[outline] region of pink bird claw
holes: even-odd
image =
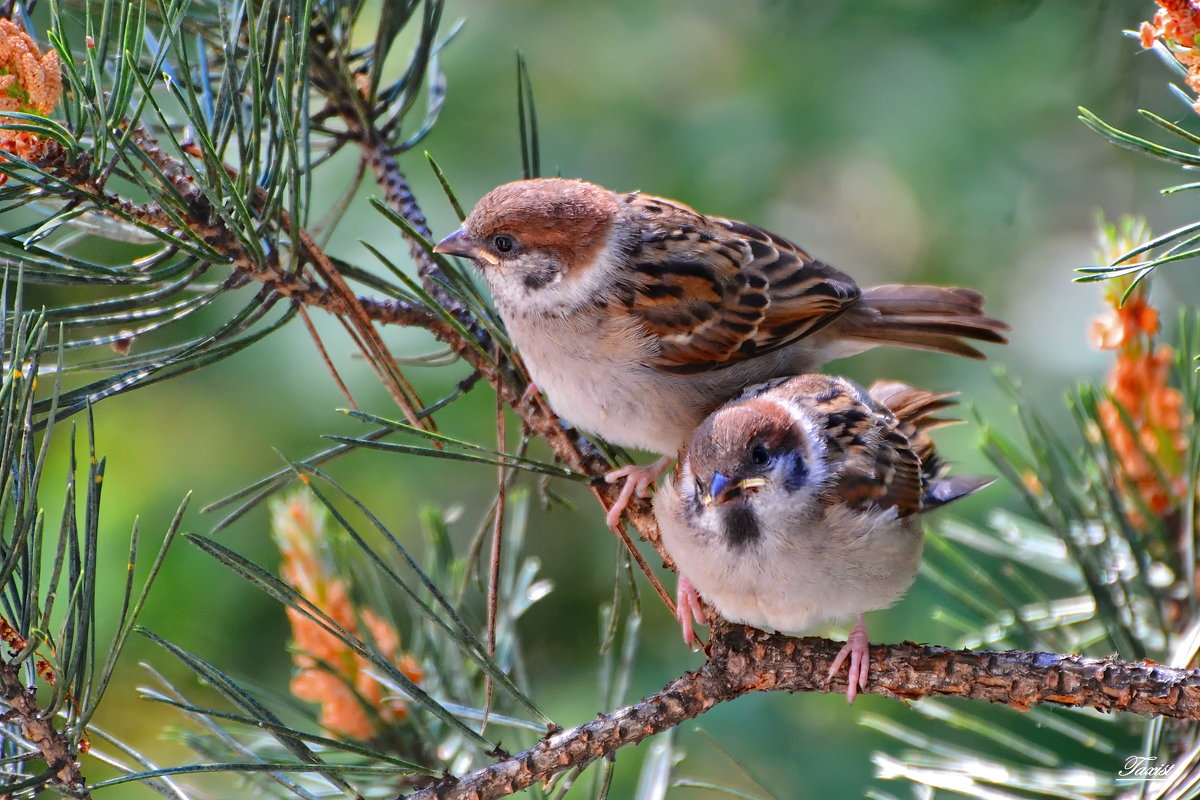
[[[669,456],[663,456],[651,464],[644,467],[633,465],[628,465],[608,472],[605,476],[605,481],[610,484],[625,480],[621,490],[607,514],[606,521],[610,528],[617,528],[620,524],[621,516],[634,496],[650,497],[649,489],[666,471],[673,459]]]
[[[518,405],[522,406],[528,403],[540,393],[540,390],[534,382],[530,381],[525,388],[522,393],[519,400]]]
[[[860,689],[866,690],[870,664],[867,631],[863,615],[859,614],[846,642],[836,656],[828,674],[828,679],[832,681],[844,661],[849,657],[846,695],[848,703],[853,703]]]
[[[697,623],[704,625],[708,622],[703,610],[699,595],[692,583],[685,577],[680,575],[678,580],[676,602],[676,616],[681,625],[684,642],[690,649],[694,649],[698,643],[692,625],[693,620]]]

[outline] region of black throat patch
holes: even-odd
[[[726,510],[724,515],[725,533],[730,545],[738,550],[744,548],[758,539],[761,534],[758,518],[747,502],[734,502]]]

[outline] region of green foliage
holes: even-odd
[[[1088,653],[1150,660],[1174,666],[1194,666],[1200,651],[1200,627],[1195,580],[1200,476],[1200,441],[1190,434],[1179,465],[1149,451],[1142,437],[1153,432],[1147,421],[1136,422],[1110,390],[1085,382],[1066,397],[1074,428],[1064,433],[1011,385],[1024,439],[1023,445],[985,425],[984,450],[996,468],[1023,495],[1033,518],[997,511],[986,528],[957,523],[945,523],[931,542],[922,571],[955,601],[941,616],[963,631],[960,646]],[[935,734],[876,715],[865,715],[862,723],[909,744],[903,754],[875,753],[879,776],[965,796],[1086,798],[1126,796],[1132,788],[1140,798],[1192,798],[1200,764],[1195,726],[1171,727],[1160,721],[1107,717],[1085,710],[1070,716],[1039,708],[1020,714],[923,702],[914,707],[923,717],[940,720]],[[1116,256],[1110,265],[1081,268],[1080,282],[1123,280],[1116,293],[1126,302],[1159,266],[1197,256],[1198,222],[1153,238]],[[1200,321],[1183,313],[1170,384],[1181,392],[1184,432],[1200,421],[1200,375],[1195,368]],[[1119,146],[1187,168],[1200,164],[1194,155],[1121,131],[1081,108],[1081,122]],[[1152,783],[1123,780],[1112,766],[1138,754],[1150,764],[1170,765],[1169,777]],[[1133,472],[1139,460],[1154,469],[1157,487],[1179,498],[1167,511],[1150,507]],[[1143,109],[1142,117],[1194,146],[1200,136]],[[1086,761],[1065,760],[1053,744],[1066,740],[1078,741],[1093,758]],[[1116,446],[1113,414],[1103,413],[1106,403],[1137,449],[1133,453]],[[1184,184],[1163,191],[1168,194],[1196,187]],[[1156,50],[1179,67],[1161,45]],[[871,797],[892,797],[880,788]],[[1165,474],[1173,466],[1180,473],[1174,478]]]
[[[38,434],[34,424],[39,374],[56,375],[62,359],[62,347],[49,342],[52,327],[43,314],[23,311],[19,289],[15,306],[9,312],[7,300],[2,305],[12,325],[2,343],[4,374],[0,387],[0,561],[0,626],[6,647],[0,662],[0,677],[9,710],[3,721],[3,757],[6,765],[0,786],[8,797],[31,797],[49,787],[65,789],[59,768],[46,762],[48,739],[56,756],[73,760],[85,752],[112,762],[118,753],[140,765],[147,759],[90,723],[104,697],[188,504],[186,498],[164,536],[161,548],[138,587],[139,524],[135,521],[130,535],[128,565],[121,597],[104,597],[97,593],[97,557],[106,460],[97,456],[90,415],[87,420],[86,463],[81,470],[76,461],[76,432],[74,424],[66,435],[71,458],[64,484],[45,475],[47,457],[53,438],[64,435],[51,423]],[[25,696],[49,727],[43,737],[31,741],[30,715],[14,706],[13,697],[29,691]],[[104,642],[97,631],[98,614],[110,614],[117,601],[115,633]],[[47,530],[44,503],[61,502],[61,523],[57,531]],[[58,383],[44,393],[52,410],[58,400]],[[150,781],[148,785],[162,789],[162,782]]]
[[[349,41],[365,10],[362,3],[271,2],[257,7],[204,2],[126,3],[110,1],[66,6],[51,2],[46,28],[64,66],[64,126],[44,117],[14,113],[10,129],[28,130],[62,145],[60,163],[36,166],[14,157],[0,163],[10,182],[0,190],[0,209],[35,208],[30,222],[0,232],[0,253],[21,262],[26,285],[83,290],[46,294],[48,319],[64,328],[65,373],[100,373],[100,378],[65,388],[56,412],[60,418],[108,396],[189,372],[236,354],[291,321],[297,310],[267,288],[248,294],[228,267],[279,275],[276,282],[311,288],[313,279],[299,232],[309,221],[313,171],[347,144],[341,127],[332,123],[328,97],[351,103],[350,121],[377,126],[386,137],[407,120],[424,88],[428,105],[416,131],[389,149],[399,153],[421,142],[440,112],[445,82],[438,66],[440,2],[386,3],[378,19],[380,54],[352,50]],[[380,65],[394,38],[411,23],[420,27],[410,66],[399,80],[379,88]],[[363,178],[360,170],[318,224],[331,231]],[[355,81],[365,70],[377,91],[369,105]],[[388,296],[418,302],[400,286],[387,286]],[[310,27],[322,33],[310,50]]]

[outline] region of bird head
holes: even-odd
[[[433,250],[438,253],[469,258],[476,264],[499,300],[514,302],[539,293],[562,291],[561,284],[574,282],[594,263],[607,244],[615,222],[620,214],[620,203],[612,191],[582,180],[547,178],[511,182],[493,189],[478,202],[459,229],[438,243]]]
[[[748,542],[759,537],[764,521],[779,513],[793,515],[815,496],[814,473],[821,473],[820,466],[813,463],[815,448],[805,425],[793,412],[778,402],[752,397],[727,404],[709,416],[693,434],[685,455],[686,469],[692,484],[680,486],[693,514],[707,518],[710,524],[705,526],[719,530],[733,542]]]

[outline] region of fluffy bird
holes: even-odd
[[[826,362],[884,344],[984,357],[967,339],[1004,344],[1006,325],[983,314],[983,296],[969,289],[929,286],[887,285],[861,290],[849,276],[812,257],[789,240],[753,225],[700,213],[681,203],[636,192],[619,194],[587,181],[555,178],[517,181],[495,188],[478,202],[459,230],[437,243],[434,251],[469,258],[480,268],[497,308],[534,381],[556,413],[570,423],[618,445],[652,451],[664,456],[649,467],[626,466],[607,474],[608,481],[626,480],[607,521],[614,526],[633,493],[643,494],[664,473],[678,449],[708,413],[748,385],[779,376],[810,372]]]
[[[693,644],[692,618],[705,623],[699,599],[704,598],[723,618],[760,628],[795,633],[829,620],[854,616],[857,621],[829,673],[831,678],[849,657],[847,698],[852,702],[860,688],[866,688],[869,665],[864,612],[889,607],[908,590],[918,568],[923,544],[922,513],[977,491],[992,481],[974,476],[946,476],[928,431],[951,421],[931,416],[952,403],[950,394],[934,394],[895,382],[878,382],[868,391],[846,378],[807,374],[765,382],[747,389],[706,418],[680,453],[679,463],[655,495],[654,508],[664,545],[679,569],[677,611],[686,643]]]

